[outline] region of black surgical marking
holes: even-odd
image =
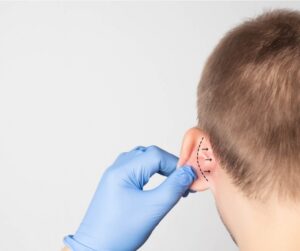
[[[204,138],[203,136],[202,138],[199,145],[197,152],[197,162],[199,169],[203,176],[206,180],[207,182],[208,180],[204,174],[204,173],[200,167],[199,160],[199,152],[202,142]]]

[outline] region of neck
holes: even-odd
[[[281,203],[275,199],[271,199],[267,202],[261,203],[254,201],[249,201],[245,204],[242,205],[242,212],[240,225],[238,229],[242,229],[241,234],[237,234],[239,247],[241,251],[280,251],[284,250],[295,251],[300,251],[300,240],[299,236],[300,226],[300,204],[285,202]]]

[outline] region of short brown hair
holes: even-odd
[[[244,192],[247,197],[262,199],[274,192],[281,198],[300,199],[300,193],[300,11],[284,9],[278,9],[265,12],[254,18],[246,20],[240,25],[229,31],[221,40],[207,60],[198,87],[198,126],[208,134],[214,153],[221,165],[233,179],[234,184]]]

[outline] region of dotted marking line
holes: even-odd
[[[203,176],[206,180],[207,182],[208,180],[205,175],[200,166],[199,161],[199,152],[202,142],[204,138],[203,136],[198,147],[197,152],[197,162],[199,169]]]

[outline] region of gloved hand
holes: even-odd
[[[156,146],[145,147],[139,146],[128,152],[120,154],[113,164],[105,171],[82,222],[75,235],[69,235],[64,238],[64,243],[74,251],[131,251],[136,250],[144,243],[161,220],[167,214],[183,195],[187,193],[190,185],[196,178],[196,174],[191,166],[186,166],[176,169],[178,158]],[[151,190],[142,191],[144,186],[155,172],[169,177],[159,186]]]

